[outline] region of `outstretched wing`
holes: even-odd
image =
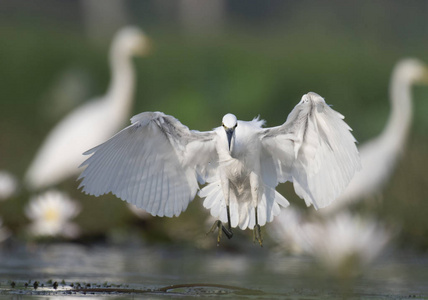
[[[216,166],[218,160],[214,142],[216,134],[212,132],[202,132],[190,130],[173,117],[159,112],[145,112],[135,116],[131,120],[132,124],[118,133],[106,142],[84,153],[86,155],[92,154],[81,166],[87,166],[78,179],[83,179],[79,186],[85,193],[97,196],[111,192],[118,197],[146,210],[153,215],[173,217],[173,215],[177,216],[186,209],[189,202],[194,198],[198,188],[198,181],[203,182],[209,174],[210,170]]]
[[[270,154],[270,158],[276,169],[277,182],[292,181],[296,194],[303,198],[308,206],[313,205],[317,209],[327,206],[339,196],[348,184],[357,170],[361,168],[360,158],[355,143],[356,141],[351,133],[351,128],[343,121],[344,117],[327,105],[322,97],[312,92],[304,96],[289,115],[285,123],[281,126],[265,129],[262,134],[262,143],[265,150]]]

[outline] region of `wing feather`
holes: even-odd
[[[272,157],[275,163],[278,182],[292,181],[296,194],[303,198],[308,206],[313,204],[316,209],[327,206],[341,194],[354,175],[361,167],[358,151],[355,145],[356,141],[351,132],[351,128],[343,121],[344,117],[327,105],[322,97],[314,93],[308,93],[292,111],[283,125],[277,127],[264,129],[262,141],[264,148]]]
[[[216,134],[212,132],[191,131],[174,118],[159,112],[147,112],[134,116],[131,120],[132,124],[118,133],[106,142],[83,153],[91,156],[81,165],[86,167],[80,176],[81,182],[79,186],[85,193],[97,196],[111,192],[118,197],[146,210],[153,215],[173,217],[173,215],[177,216],[186,209],[189,202],[194,198],[198,188],[198,180],[204,182],[209,173],[213,173],[209,166],[216,166],[218,159],[215,149],[215,142]]]

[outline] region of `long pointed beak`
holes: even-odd
[[[139,45],[138,49],[136,52],[136,54],[140,56],[144,56],[148,55],[152,53],[154,48],[154,44],[152,40],[150,38],[146,37],[144,37],[144,38]]]
[[[233,136],[234,130],[233,128],[229,128],[231,129],[226,129],[226,133],[228,141],[229,150],[230,152],[231,144],[231,140]]]
[[[420,81],[419,82],[420,84],[427,85],[428,83],[428,69],[426,68],[425,67],[425,71]]]

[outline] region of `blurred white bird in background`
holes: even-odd
[[[387,123],[382,133],[377,137],[369,141],[358,147],[360,154],[362,166],[362,171],[357,173],[343,193],[335,203],[322,212],[328,214],[337,211],[355,201],[379,193],[390,177],[399,158],[403,151],[409,131],[412,119],[412,102],[411,89],[413,84],[420,83],[428,83],[428,70],[422,62],[416,59],[403,59],[398,62],[393,71],[389,88],[391,107],[391,112]]]
[[[92,80],[89,75],[88,72],[83,69],[75,67],[69,67],[56,76],[52,84],[42,97],[42,105],[40,105],[40,114],[51,120],[55,120],[69,112],[74,108],[83,103],[91,96],[91,88],[93,84]]]
[[[126,27],[118,32],[111,45],[110,53],[111,81],[106,95],[85,104],[73,111],[55,126],[46,138],[26,173],[25,178],[26,185],[31,189],[39,189],[56,184],[78,173],[78,167],[83,160],[81,154],[85,150],[105,140],[120,129],[130,112],[132,106],[134,91],[135,72],[131,60],[132,56],[146,54],[149,49],[149,41],[145,34],[136,27]]]
[[[233,227],[254,229],[254,238],[262,245],[260,228],[280,213],[280,206],[286,207],[290,203],[274,189],[278,184],[288,181],[293,182],[295,191],[308,205],[313,205],[316,209],[326,207],[340,195],[360,166],[360,161],[354,138],[342,115],[330,108],[321,96],[311,92],[303,96],[283,125],[271,128],[262,128],[264,121],[256,119],[248,122],[239,120],[232,114],[227,114],[223,117],[222,126],[207,132],[191,131],[176,119],[160,112],[145,112],[131,118],[132,124],[104,143],[86,152],[87,155],[92,154],[82,165],[87,166],[79,178],[83,179],[80,185],[86,193],[97,196],[111,192],[120,198],[146,210],[153,215],[170,217],[177,216],[185,210],[198,191],[198,184],[209,183],[198,192],[200,197],[205,198],[204,205],[217,220],[212,229],[218,228],[218,243],[223,232],[231,239]],[[226,228],[221,222],[228,223]]]

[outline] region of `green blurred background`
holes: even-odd
[[[9,171],[21,180],[36,151],[51,128],[69,112],[83,102],[105,93],[109,82],[108,47],[114,32],[123,25],[132,24],[139,26],[154,40],[155,48],[151,56],[136,59],[137,87],[132,116],[143,111],[161,111],[174,116],[192,129],[209,130],[218,126],[222,116],[229,111],[236,114],[239,119],[248,120],[258,115],[270,126],[282,124],[291,110],[306,92],[316,91],[345,116],[360,143],[378,135],[385,125],[390,110],[388,88],[391,71],[397,61],[406,57],[416,57],[428,63],[428,1],[253,1],[237,1],[217,0],[205,6],[190,0],[113,1],[3,0],[0,6],[0,169]],[[402,227],[397,240],[399,247],[428,251],[428,179],[425,172],[428,161],[428,87],[414,87],[414,120],[404,155],[381,196],[359,203],[353,209],[368,213],[392,226]],[[83,231],[79,241],[86,242],[105,240],[118,242],[136,238],[144,241],[196,243],[202,247],[215,246],[215,238],[204,236],[210,225],[206,223],[208,212],[202,208],[200,199],[196,198],[179,218],[148,218],[141,220],[131,213],[123,202],[110,195],[97,198],[84,195],[78,189],[74,178],[57,186],[82,204],[83,210],[76,220]],[[0,216],[15,238],[25,240],[24,228],[29,222],[23,211],[32,194],[22,187],[18,195],[0,203]],[[278,189],[294,205],[304,207],[304,202],[297,197],[289,184]],[[70,100],[61,106],[57,104],[62,96]],[[76,83],[65,84],[70,76]],[[243,234],[247,240],[252,235],[249,231]]]

